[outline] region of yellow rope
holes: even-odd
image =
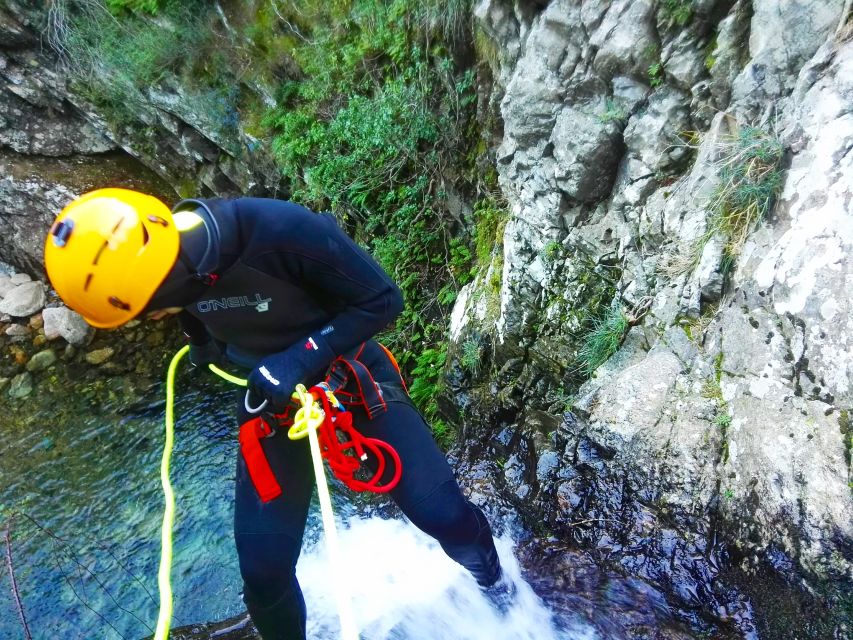
[[[290,439],[302,439],[307,434],[309,440],[325,536],[328,549],[332,575],[337,576],[344,575],[337,570],[341,566],[339,545],[330,496],[316,430],[324,421],[324,414],[304,385],[298,384],[293,395],[298,398],[302,406],[297,412],[294,418],[294,423],[288,433]],[[337,601],[339,618],[341,626],[341,639],[346,640],[358,640],[359,636],[352,609],[352,604],[348,594],[344,588],[344,580],[334,579],[333,584]]]
[[[225,380],[239,386],[246,387],[248,383],[246,379],[240,378],[228,373],[220,368],[213,364],[209,364],[209,369],[214,373]]]
[[[154,640],[164,640],[168,639],[173,609],[173,601],[170,577],[172,562],[172,535],[175,513],[175,498],[169,477],[170,461],[174,443],[174,391],[176,370],[180,360],[189,350],[188,344],[177,352],[170,363],[167,375],[167,392],[165,416],[165,440],[160,472],[165,504],[161,533],[161,557],[158,575],[158,584],[160,595],[160,607]]]
[[[168,640],[173,609],[173,598],[170,578],[172,562],[172,535],[175,511],[175,500],[169,477],[170,461],[174,443],[174,393],[176,372],[179,361],[189,350],[189,346],[184,346],[173,357],[167,373],[167,394],[165,416],[165,441],[161,465],[161,481],[163,488],[165,504],[161,534],[161,556],[158,580],[160,595],[160,608],[156,630],[153,640]],[[338,541],[331,501],[316,430],[325,419],[322,411],[304,386],[299,384],[294,394],[302,404],[294,419],[294,424],[288,434],[291,439],[300,439],[308,435],[325,533],[333,575],[339,575],[336,569],[340,566]],[[351,600],[343,588],[343,580],[333,580],[338,604],[338,612],[341,625],[341,636],[343,640],[358,640],[359,636],[352,609]],[[247,380],[236,377],[210,363],[209,368],[215,374],[236,385],[247,387]]]

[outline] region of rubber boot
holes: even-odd
[[[500,563],[489,524],[481,510],[469,502],[477,518],[479,526],[479,531],[473,542],[466,544],[453,544],[440,542],[442,548],[448,556],[463,566],[470,572],[481,587],[486,588],[496,583],[501,578],[501,568]]]
[[[254,624],[263,640],[305,640],[305,633],[307,613],[305,603],[300,588],[291,588],[274,604],[266,606],[260,606],[254,602],[249,592],[244,594],[244,601]]]

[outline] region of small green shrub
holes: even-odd
[[[609,359],[618,349],[629,327],[629,322],[618,300],[614,300],[602,317],[594,321],[593,328],[586,336],[579,352],[579,360],[586,374],[591,375],[598,367]]]
[[[447,360],[447,346],[443,344],[433,349],[425,349],[419,353],[415,359],[415,365],[412,371],[413,380],[408,392],[417,405],[428,407],[433,399],[442,389],[441,373],[444,369],[444,364]]]
[[[552,262],[556,260],[560,255],[562,250],[562,243],[556,240],[552,240],[547,243],[543,249],[543,253],[545,257],[548,262]]]
[[[624,108],[612,98],[607,98],[605,104],[605,111],[597,116],[599,121],[604,124],[612,122],[623,122],[627,120],[628,114]]]
[[[651,88],[656,88],[662,85],[664,77],[663,74],[663,66],[661,62],[656,62],[649,67],[648,72],[648,77]]]
[[[731,426],[732,421],[732,417],[727,413],[720,411],[715,417],[714,421],[717,426],[723,430],[724,430]]]
[[[475,375],[479,372],[481,357],[481,351],[479,341],[472,338],[463,342],[461,352],[460,363],[465,370]]]

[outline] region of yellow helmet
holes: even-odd
[[[67,305],[82,315],[90,325],[100,328],[113,328],[131,320],[142,311],[171,270],[179,255],[179,235],[168,207],[155,197],[127,189],[108,188],[90,192],[73,201],[59,214],[48,235],[45,247],[45,265],[48,276],[54,288]]]

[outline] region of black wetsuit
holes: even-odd
[[[375,261],[340,229],[331,215],[313,213],[300,206],[279,200],[245,198],[233,200],[190,200],[177,206],[194,208],[204,218],[208,241],[204,251],[184,252],[175,272],[195,274],[191,281],[175,277],[164,284],[156,306],[185,306],[184,323],[192,342],[200,343],[212,337],[224,346],[230,360],[249,369],[266,356],[276,353],[297,372],[295,381],[310,385],[319,381],[332,359],[366,343],[360,358],[378,383],[395,392],[388,394],[387,410],[369,419],[364,410],[353,409],[354,424],[363,434],[389,442],[400,455],[403,469],[400,483],[389,493],[411,522],[438,540],[448,555],[470,570],[480,584],[487,587],[500,577],[500,569],[489,525],[480,510],[465,499],[427,424],[404,392],[399,392],[399,374],[384,350],[371,339],[403,309],[400,291]],[[244,585],[244,600],[264,640],[304,638],[306,611],[295,572],[314,483],[309,448],[304,441],[290,441],[282,431],[262,441],[263,450],[284,493],[267,504],[260,501],[242,456],[238,456],[234,531]],[[238,406],[238,424],[250,418],[241,400]]]

